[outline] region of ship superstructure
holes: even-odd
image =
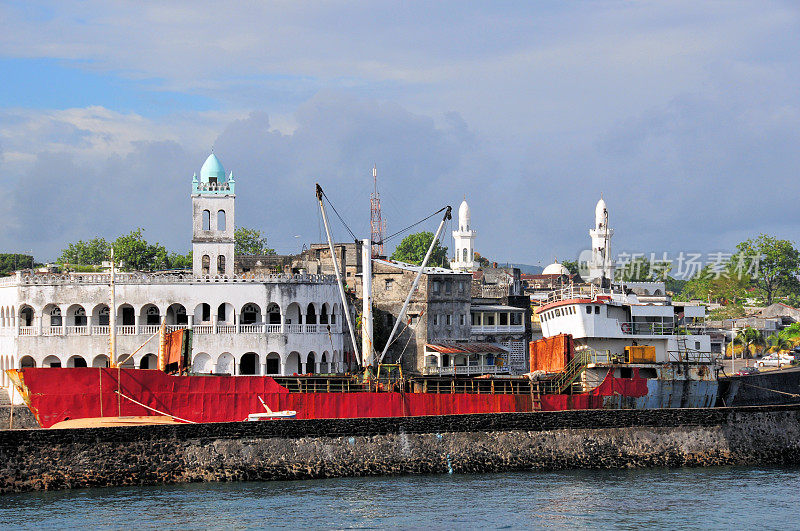
[[[538,309],[544,339],[565,335],[572,339],[567,362],[581,366],[580,376],[574,381],[583,390],[598,387],[609,374],[617,378],[637,378],[646,380],[648,391],[646,395],[635,399],[619,395],[606,397],[606,407],[709,407],[715,403],[717,392],[717,360],[711,353],[710,336],[700,333],[691,333],[683,324],[687,318],[695,324],[704,318],[704,307],[675,307],[667,296],[645,301],[623,284],[602,288],[592,284],[568,286],[551,294],[548,301]]]

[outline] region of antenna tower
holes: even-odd
[[[385,224],[382,218],[380,196],[377,187],[377,170],[375,165],[372,171],[373,174],[374,188],[370,198],[370,205],[371,209],[370,214],[371,239],[372,243],[372,258],[382,256],[384,252],[383,240],[385,236]]]

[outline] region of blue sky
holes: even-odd
[[[0,2],[4,31],[0,38],[0,181],[7,192],[0,201],[6,223],[0,244],[5,250],[34,251],[40,259],[54,258],[66,242],[98,235],[109,237],[143,226],[147,237],[180,251],[189,250],[189,184],[211,147],[238,179],[237,224],[263,229],[279,251],[290,252],[321,237],[312,184],[321,182],[358,230],[367,231],[370,170],[377,163],[388,231],[409,224],[448,203],[456,206],[465,194],[471,205],[479,252],[496,260],[547,264],[553,257],[574,258],[589,245],[588,231],[597,199],[603,192],[616,233],[612,246],[630,252],[706,252],[730,249],[742,239],[765,232],[800,241],[800,223],[795,199],[800,193],[800,39],[800,7],[795,2],[620,2],[368,2],[272,3],[140,2]]]

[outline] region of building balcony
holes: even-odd
[[[237,334],[260,335],[313,334],[342,334],[342,328],[340,324],[242,324],[235,325],[227,324],[199,324],[191,327],[184,325],[168,325],[164,328],[169,332],[181,329],[192,329],[196,335]],[[91,326],[44,326],[40,328],[36,326],[4,327],[0,328],[0,336],[41,337],[84,336],[108,336],[110,332],[110,325],[93,325]],[[116,330],[118,336],[132,336],[136,335],[149,336],[159,333],[160,325],[117,325]]]
[[[525,333],[525,327],[522,323],[518,325],[473,325],[471,328],[471,334],[481,334],[504,333]]]

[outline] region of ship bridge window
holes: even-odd
[[[502,325],[508,325],[508,314],[506,313],[500,313],[499,316],[499,324]]]

